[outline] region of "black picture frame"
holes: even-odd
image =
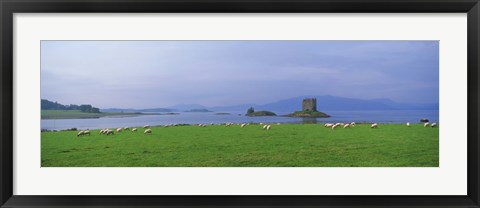
[[[213,0],[83,0],[0,0],[1,22],[1,52],[0,56],[1,70],[0,111],[2,124],[0,128],[0,204],[4,207],[111,207],[119,206],[126,207],[286,207],[368,207],[375,206],[394,207],[480,207],[479,181],[479,131],[478,127],[479,107],[479,59],[479,32],[480,6],[478,0],[338,0]],[[35,196],[13,195],[13,124],[14,118],[12,113],[14,108],[13,97],[13,13],[116,13],[118,12],[133,13],[152,13],[156,12],[175,13],[198,12],[227,13],[308,13],[324,12],[333,13],[467,13],[468,23],[468,168],[468,194],[464,196],[373,196],[369,195],[361,196],[236,196],[92,196],[85,195],[79,196]]]

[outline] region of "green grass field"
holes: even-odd
[[[72,119],[93,118],[97,118],[107,116],[136,116],[140,114],[138,113],[114,113],[110,112],[106,113],[88,113],[82,112],[79,110],[41,110],[41,119]]]
[[[268,131],[264,130],[257,124],[252,124],[242,128],[237,125],[228,127],[217,125],[204,127],[192,126],[162,127],[152,127],[152,135],[144,135],[142,129],[138,132],[123,132],[108,136],[99,134],[99,130],[91,130],[92,136],[77,137],[76,131],[45,132],[41,133],[41,161],[42,167],[439,167],[439,128],[425,128],[419,124],[415,124],[410,127],[400,124],[380,124],[378,129],[371,129],[369,124],[359,124],[355,127],[346,129],[340,128],[333,130],[320,124],[292,124],[272,125],[272,129]]]

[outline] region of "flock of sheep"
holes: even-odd
[[[324,124],[324,127],[329,128],[335,129],[336,128],[340,126],[343,126],[343,128],[355,127],[355,122],[350,122],[352,123],[338,123],[332,124],[334,123],[328,123]],[[429,127],[435,128],[437,125],[437,123],[431,123],[426,122],[425,124],[424,122],[424,127]],[[370,128],[378,128],[378,123],[374,123],[372,124],[371,124]],[[406,124],[407,127],[410,127],[410,123],[408,121]]]
[[[139,130],[136,128],[132,128],[131,131],[129,127],[125,127],[123,128],[118,128],[114,130],[108,129],[102,129],[98,132],[101,134],[110,135],[114,135],[116,131],[118,133],[125,131],[137,132]],[[355,127],[356,123],[354,122],[350,122],[352,123],[326,123],[325,122],[324,127],[328,128],[335,129],[341,126],[341,127],[346,128]],[[259,123],[263,130],[267,130],[267,131],[272,129],[272,125],[268,124]],[[90,131],[88,130],[78,131],[77,137],[82,136],[90,135]],[[149,134],[153,133],[149,125],[146,125],[142,127],[146,130],[144,130],[144,134]],[[425,124],[424,122],[424,127],[433,127],[431,128],[437,127],[437,123],[431,123],[426,122]],[[250,125],[250,123],[241,123],[235,125],[238,125],[242,128],[248,125]],[[374,123],[372,124],[371,124],[370,128],[378,128],[378,123]],[[230,122],[223,124],[227,127],[234,125],[236,124]],[[176,126],[179,126],[179,124],[166,124],[168,125],[164,125],[164,127]],[[206,124],[197,124],[197,126],[201,127],[205,127],[208,125]],[[405,126],[410,127],[410,123],[408,121]],[[212,122],[210,125],[214,125]],[[281,123],[277,123],[278,126]]]
[[[352,123],[338,123],[332,124],[334,123],[328,123],[324,124],[324,127],[329,128],[335,129],[336,128],[340,126],[344,126],[342,127],[345,128],[353,127],[357,124],[354,122],[350,122]],[[378,124],[377,123],[373,123],[375,124],[372,124],[372,128],[377,128]]]
[[[264,130],[269,130],[273,127],[271,125],[263,124],[264,123],[260,123],[258,124],[263,127],[261,128]],[[246,126],[251,124],[249,123],[240,123],[242,124],[238,124],[236,125],[240,125],[241,129],[242,128]],[[235,124],[233,123],[227,123],[225,124],[226,126],[227,127]],[[277,123],[277,125],[280,125],[280,123]]]
[[[119,128],[115,129],[115,131],[107,128],[108,129],[102,129],[98,132],[101,134],[110,135],[114,135],[116,131],[118,134],[119,133],[125,131],[129,131],[130,129],[129,127],[125,127],[123,128]],[[77,133],[77,137],[82,136],[90,135],[90,131],[88,130],[83,130],[85,131],[80,131]],[[144,130],[144,134],[151,134],[152,132],[149,125],[146,125],[142,128],[146,129]],[[136,128],[132,128],[131,130],[132,132],[136,132],[139,130]]]

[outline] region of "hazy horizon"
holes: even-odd
[[[439,89],[439,41],[41,41],[41,98],[65,104],[89,104],[102,108],[148,108],[167,107],[183,104],[199,104],[207,107],[249,104],[264,104],[294,97],[313,95],[318,96],[327,95],[368,100],[375,99],[388,99],[401,103],[438,103]]]
[[[353,98],[345,97],[330,95],[319,95],[315,96],[311,95],[313,96],[299,96],[286,98],[278,100],[276,100],[264,103],[241,103],[230,105],[204,105],[197,103],[178,103],[173,105],[167,106],[158,106],[142,108],[130,107],[119,107],[113,106],[107,107],[103,107],[100,109],[117,109],[115,108],[124,109],[139,109],[160,108],[173,108],[178,106],[189,105],[200,105],[207,108],[224,107],[240,105],[251,105],[253,106],[258,105],[262,105],[274,103],[279,101],[291,99],[300,97],[307,98],[321,97],[328,96],[332,96],[338,98],[356,99],[363,100],[370,100],[389,99],[387,98],[379,98],[367,99]],[[47,98],[40,98],[43,99],[48,100],[54,102],[65,105],[69,105],[73,104],[77,105],[88,104],[92,104],[90,103],[64,103],[56,100],[52,100]],[[415,103],[397,102],[390,99],[388,100],[401,104],[438,104],[438,102],[426,103]],[[93,107],[98,107],[94,105],[93,105]]]

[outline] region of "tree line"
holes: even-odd
[[[80,110],[81,112],[90,113],[100,113],[100,109],[92,106],[93,105],[88,104],[76,105],[75,104],[65,105],[60,104],[57,102],[53,102],[45,99],[41,99],[41,109],[44,110]]]

